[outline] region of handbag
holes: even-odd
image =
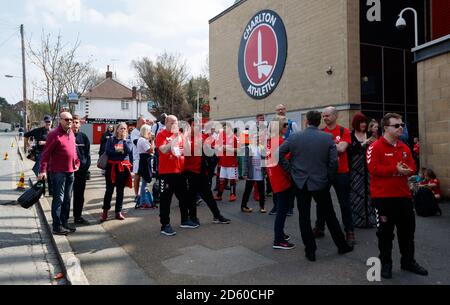
[[[34,204],[38,202],[42,195],[45,194],[45,180],[43,180],[35,183],[31,188],[26,191],[18,198],[18,202],[23,208],[27,209],[31,208]]]
[[[29,151],[29,152],[27,156],[27,160],[28,159],[32,161],[36,161],[36,151],[34,147]]]
[[[108,162],[108,156],[105,151],[100,157],[97,162],[97,166],[99,169],[106,170]]]

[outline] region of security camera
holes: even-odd
[[[397,19],[396,25],[397,29],[401,30],[405,29],[407,25],[405,19],[401,17],[399,17],[398,21]]]
[[[326,73],[329,75],[332,75],[333,73],[333,67],[331,66],[329,66],[327,70],[326,69]]]

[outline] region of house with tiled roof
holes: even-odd
[[[102,135],[106,130],[108,124],[117,124],[124,121],[130,125],[135,125],[138,117],[142,115],[147,119],[155,120],[155,118],[148,110],[148,102],[139,99],[136,87],[130,88],[114,79],[112,71],[110,71],[108,66],[105,79],[97,85],[83,94],[75,110],[75,114],[80,116],[86,124],[82,127],[82,131],[85,132],[94,144],[99,144]]]

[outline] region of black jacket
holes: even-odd
[[[106,148],[106,144],[109,139],[113,137],[113,133],[108,130],[102,135],[100,147],[99,154],[100,156],[104,153]]]
[[[75,136],[76,140],[76,144],[77,154],[80,161],[80,171],[88,171],[90,167],[91,163],[90,148],[90,143],[89,139],[86,134],[82,132],[78,132]]]

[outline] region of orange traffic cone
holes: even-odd
[[[24,190],[25,188],[25,176],[23,172],[22,172],[20,176],[19,181],[17,184],[17,189],[20,190]]]
[[[9,156],[8,153],[5,153],[4,158],[4,160],[8,160]]]

